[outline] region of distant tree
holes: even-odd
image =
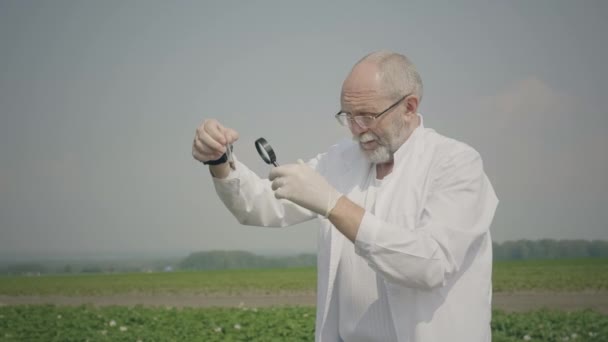
[[[528,258],[530,253],[529,247],[527,245],[524,240],[519,240],[517,241],[508,241],[504,242],[502,246],[504,249],[504,253],[507,259],[513,260],[517,260],[524,259]]]
[[[493,242],[492,245],[493,260],[504,260],[506,259],[505,255],[504,250],[502,247],[502,245],[496,242]]]
[[[608,257],[608,241],[594,240],[592,241],[591,241],[588,248],[589,256],[599,258],[597,257],[606,258]]]
[[[192,253],[178,264],[180,269],[195,270],[241,269],[254,268],[300,267],[316,265],[316,255],[310,254],[303,254],[295,256],[285,257],[268,257],[256,255],[252,253],[243,251],[219,251],[205,251]]]
[[[100,273],[102,272],[102,268],[100,266],[94,265],[88,265],[90,266],[85,266],[83,267],[81,272],[84,273]]]
[[[493,243],[493,252],[494,260],[511,260],[534,259],[582,258],[595,257],[600,258],[604,258],[608,257],[608,242],[596,240],[595,241],[579,240],[563,240],[543,239],[534,241],[528,240],[506,241],[502,243]]]
[[[538,241],[538,245],[542,248],[543,252],[543,254],[538,258],[554,259],[559,258],[559,252],[557,244],[557,241],[552,239],[544,239]]]
[[[15,264],[8,266],[8,270],[10,274],[32,274],[45,273],[46,269],[44,266],[38,263],[17,263],[19,264]]]

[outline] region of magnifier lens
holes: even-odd
[[[272,148],[264,138],[259,138],[259,139],[255,141],[255,146],[258,152],[258,153],[261,157],[267,164],[271,164],[278,167],[278,163],[276,161],[276,156]]]
[[[270,158],[271,157],[267,155],[269,154],[264,150],[262,150],[262,153],[260,155],[265,162],[269,164],[273,162]]]

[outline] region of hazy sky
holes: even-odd
[[[482,155],[486,170],[501,201],[491,231],[496,242],[521,238],[608,239],[608,111],[606,104],[608,84],[608,5],[603,1],[494,1],[456,2],[284,1],[0,1],[0,256],[60,255],[134,253],[168,253],[215,249],[240,249],[269,252],[316,251],[317,227],[315,221],[282,230],[240,226],[216,197],[208,171],[190,155],[195,128],[206,118],[214,117],[242,134],[234,151],[244,163],[264,177],[269,170],[256,153],[252,142],[262,135],[274,146],[281,164],[310,158],[349,134],[335,122],[341,84],[353,63],[372,50],[388,49],[407,54],[418,67],[426,89],[420,109],[427,127],[473,145]]]

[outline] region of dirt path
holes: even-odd
[[[196,307],[259,307],[289,305],[314,306],[317,300],[314,293],[289,293],[280,295],[249,294],[235,295],[169,294],[130,294],[95,296],[10,296],[0,295],[0,305],[48,304],[63,305],[74,305],[91,304],[97,306],[119,305],[126,306],[142,305],[147,306]],[[493,298],[493,307],[507,311],[524,311],[538,309],[543,307],[570,311],[590,308],[608,315],[608,293],[567,293],[535,292],[533,293],[496,293]]]

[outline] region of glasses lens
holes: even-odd
[[[345,113],[340,113],[335,116],[337,120],[341,125],[349,127],[356,123],[359,127],[364,129],[368,128],[373,124],[374,118],[370,116],[357,116],[353,117]]]
[[[349,122],[347,115],[343,113],[340,113],[335,116],[337,120],[339,123],[340,124],[344,126],[347,126]]]
[[[371,125],[374,119],[373,117],[367,116],[356,116],[354,119],[358,125],[362,128],[369,128]]]

